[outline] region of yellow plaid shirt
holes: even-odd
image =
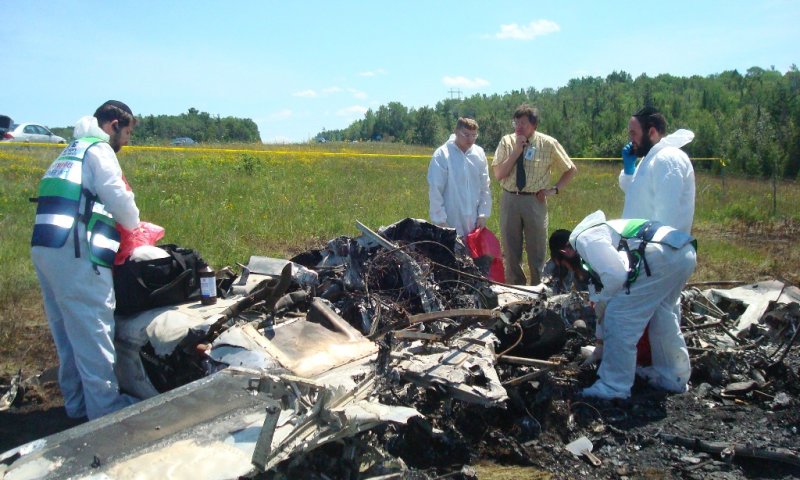
[[[523,160],[526,177],[526,185],[522,192],[534,192],[550,186],[551,174],[559,178],[565,172],[573,167],[574,165],[565,150],[555,138],[536,131],[530,141],[530,145],[536,148],[534,156],[531,160]],[[516,140],[516,134],[509,134],[502,138],[497,148],[492,162],[493,166],[500,164],[508,158],[514,147]],[[501,185],[506,191],[517,192],[516,179],[516,168],[512,168],[509,176],[499,181]]]

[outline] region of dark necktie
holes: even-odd
[[[526,182],[526,174],[524,168],[524,147],[523,151],[517,159],[516,162],[516,182],[517,190],[521,192],[525,188]]]

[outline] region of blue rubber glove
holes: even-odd
[[[635,165],[637,158],[636,154],[631,151],[633,146],[631,142],[627,143],[621,151],[623,162],[623,170],[626,175],[633,175],[635,171]]]

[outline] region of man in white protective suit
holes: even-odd
[[[133,194],[123,176],[116,154],[129,140],[136,121],[130,108],[122,102],[111,100],[100,106],[92,116],[83,117],[76,123],[73,140],[49,167],[40,183],[31,253],[43,296],[45,311],[60,361],[58,377],[67,415],[72,418],[97,418],[131,404],[136,400],[120,393],[115,373],[114,320],[115,297],[111,269],[120,238],[116,226],[131,230],[139,227],[139,213]]]
[[[605,399],[627,399],[637,373],[655,387],[672,392],[685,392],[691,373],[690,359],[674,307],[686,282],[696,267],[696,242],[689,234],[657,222],[640,219],[607,220],[603,211],[597,211],[583,219],[570,235],[567,243],[557,250],[562,263],[577,271],[583,266],[590,276],[590,299],[594,302],[598,320],[596,332],[598,343],[595,352],[601,359],[597,382],[582,391],[584,396]],[[652,366],[636,368],[637,344],[648,322]]]
[[[695,205],[695,177],[692,165],[687,155],[680,148],[692,141],[695,135],[689,130],[680,129],[670,135],[666,135],[666,119],[654,107],[645,107],[634,114],[629,121],[628,132],[630,142],[622,149],[623,169],[619,176],[619,185],[625,193],[625,198],[622,218],[645,218],[660,222],[691,234]],[[636,159],[643,157],[637,168]]]
[[[459,237],[464,237],[476,228],[486,226],[486,222],[491,213],[492,201],[487,160],[483,149],[475,143],[478,136],[478,123],[472,118],[459,118],[455,130],[446,143],[442,145],[434,152],[428,170],[427,179],[429,186],[429,215],[432,223],[441,226],[455,228]]]

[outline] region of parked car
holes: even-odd
[[[171,140],[171,145],[181,146],[182,145],[192,145],[196,143],[192,138],[188,137],[177,137]]]
[[[47,128],[38,124],[28,123],[23,123],[19,124],[12,124],[8,130],[2,134],[1,141],[35,143],[54,143],[65,144],[66,140],[62,137],[54,134]]]

